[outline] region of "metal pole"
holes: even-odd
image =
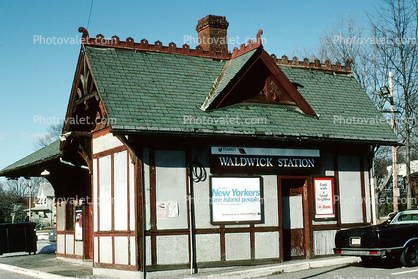
[[[394,212],[398,212],[398,194],[399,188],[398,190],[397,175],[397,151],[396,146],[392,146],[393,168],[393,208]],[[396,135],[395,116],[394,111],[393,90],[393,77],[392,72],[389,72],[389,86],[390,98],[391,118],[391,122],[392,128]]]
[[[373,159],[372,166],[371,185],[370,184],[371,191],[370,191],[372,206],[372,214],[371,212],[372,219],[372,223],[373,225],[377,224],[376,219],[377,214],[376,209],[376,193],[375,189],[377,188],[376,185],[375,178],[374,180],[375,172],[375,166],[374,161]]]
[[[31,181],[29,178],[29,222],[31,222],[31,202],[32,204],[31,197]]]

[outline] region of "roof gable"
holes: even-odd
[[[212,109],[219,108],[236,103],[239,103],[252,98],[264,90],[266,94],[266,98],[270,103],[274,104],[275,100],[269,96],[271,89],[271,85],[275,86],[278,90],[288,102],[283,102],[280,104],[290,104],[298,106],[301,111],[307,115],[316,116],[314,111],[276,64],[272,58],[266,53],[261,46],[226,62],[221,72],[215,81],[211,91],[200,108],[205,111]],[[280,99],[277,99],[279,104]]]

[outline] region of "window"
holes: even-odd
[[[391,223],[393,224],[396,223],[418,223],[418,212],[403,212],[405,213],[401,213],[396,217],[395,217]]]
[[[65,205],[66,218],[65,219],[65,229],[68,230],[74,230],[74,206],[72,202],[67,202]]]

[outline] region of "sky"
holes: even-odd
[[[80,49],[81,34],[77,31],[80,26],[87,28],[91,38],[100,33],[106,38],[116,35],[122,40],[131,37],[137,42],[145,38],[152,44],[159,39],[166,46],[172,41],[179,47],[185,43],[194,48],[196,45],[197,33],[195,29],[198,20],[209,14],[225,16],[229,23],[228,38],[236,38],[235,44],[229,44],[230,51],[248,38],[255,38],[257,31],[262,28],[263,47],[269,54],[284,55],[291,57],[296,53],[318,48],[320,33],[333,25],[337,14],[353,14],[360,20],[367,22],[365,11],[373,12],[380,0],[357,0],[345,1],[341,0],[245,1],[220,1],[216,0],[208,1],[144,1],[76,0],[68,1],[46,0],[1,0],[0,8],[0,170],[35,151],[35,142],[47,132],[48,125],[59,123],[65,116]]]

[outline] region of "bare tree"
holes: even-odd
[[[394,71],[394,88],[398,98],[394,103],[395,106],[400,113],[397,118],[397,129],[405,145],[405,153],[406,173],[405,184],[407,191],[407,207],[410,208],[412,199],[410,173],[411,150],[417,142],[413,138],[416,134],[417,99],[418,83],[418,59],[417,55],[418,49],[417,41],[418,35],[418,0],[384,0],[382,5],[377,9],[374,14],[368,14],[373,36],[379,39],[375,46],[382,63],[381,67],[387,67]]]
[[[372,53],[373,49],[369,47],[369,42],[364,38],[367,38],[365,29],[361,21],[358,21],[353,14],[349,14],[343,15],[338,13],[335,19],[335,25],[331,26],[328,30],[323,31],[320,37],[320,45],[318,51],[319,60],[328,60],[333,63],[337,62],[348,63],[351,65],[353,75],[360,83],[364,89],[369,89],[371,80],[370,74],[374,72],[369,70],[374,65],[370,63],[365,63],[365,59],[368,59]]]
[[[45,182],[45,179],[41,177],[33,177],[29,180],[22,177],[16,180],[8,180],[5,182],[0,182],[0,222],[11,222],[11,214],[14,210],[14,203],[21,198],[26,198],[30,196],[33,198],[37,195],[39,189],[40,183]]]
[[[333,63],[338,62],[342,62],[350,63],[351,71],[353,75],[359,82],[361,86],[368,94],[380,111],[386,110],[387,100],[380,94],[375,94],[386,82],[385,76],[388,74],[388,67],[381,67],[380,63],[378,59],[379,54],[373,45],[374,41],[370,33],[364,26],[362,22],[357,20],[353,13],[343,15],[338,13],[335,19],[335,25],[322,32],[319,38],[319,47],[317,51],[317,57],[323,61],[328,60]],[[388,183],[386,167],[390,161],[389,156],[390,152],[389,148],[379,147],[374,149],[373,171],[376,200],[378,200]],[[379,203],[377,206],[377,212],[379,212]]]
[[[47,132],[43,137],[39,137],[37,141],[34,144],[35,150],[37,150],[47,146],[53,142],[53,141],[57,140],[59,136],[62,132],[63,126],[63,124],[52,124],[47,128]]]

